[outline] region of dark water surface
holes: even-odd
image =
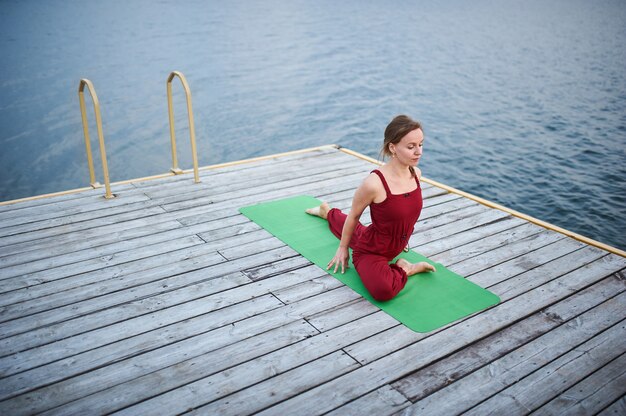
[[[77,93],[80,78],[92,79],[100,100],[112,182],[166,172],[171,167],[165,81],[171,70],[183,71],[192,89],[200,165],[205,165],[332,143],[377,157],[384,127],[395,114],[406,113],[424,122],[426,137],[425,154],[421,164],[424,175],[622,249],[626,246],[626,4],[623,0],[425,1],[214,1],[160,2],[144,0],[96,1],[0,1],[0,43],[2,78],[0,82],[0,201],[87,186],[88,176]],[[191,168],[182,88],[174,84],[181,166]]]

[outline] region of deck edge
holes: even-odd
[[[333,144],[329,144],[308,148],[268,155],[211,165],[201,167],[197,170],[203,171],[250,163],[275,158],[311,152],[328,149],[339,149],[340,146]],[[77,193],[100,188],[85,187],[27,197],[4,201],[0,201],[0,206],[12,205],[17,203],[42,199]],[[124,180],[111,183],[111,186],[128,184],[132,183],[183,175],[193,174],[193,169],[186,169],[180,174],[176,174],[172,172],[131,179]]]

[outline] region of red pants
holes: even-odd
[[[358,223],[355,229],[349,245],[353,250],[352,256],[353,264],[363,283],[366,288],[375,300],[380,301],[386,301],[391,299],[397,295],[404,287],[407,281],[407,276],[405,271],[400,267],[395,264],[389,264],[389,261],[393,259],[398,253],[389,257],[390,254],[384,255],[371,252],[359,245],[359,240],[363,234],[367,231],[368,227]],[[329,211],[327,218],[331,232],[340,239],[344,224],[347,216],[338,209],[334,208]]]

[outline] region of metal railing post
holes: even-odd
[[[172,89],[171,84],[174,77],[179,77],[185,91],[186,97],[190,135],[192,155],[194,170],[194,180],[196,184],[200,182],[199,176],[194,123],[190,88],[183,74],[178,71],[174,71],[169,74],[167,81],[167,90],[168,110],[170,126],[170,131],[172,155],[172,161],[173,165],[171,171],[176,174],[181,174],[182,170],[178,166],[176,143],[174,121],[174,115],[172,97]]]
[[[111,192],[107,160],[102,127],[99,101],[91,80],[81,78],[78,91],[82,120],[90,177],[90,184],[94,189],[102,186],[95,180],[93,160],[89,134],[84,95],[84,88],[87,86],[93,101],[101,157],[105,184],[105,198],[110,199],[116,197]]]

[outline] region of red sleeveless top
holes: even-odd
[[[364,229],[354,247],[355,252],[383,255],[390,260],[399,254],[407,244],[422,210],[423,204],[420,183],[416,176],[417,188],[409,193],[397,194],[392,194],[383,174],[378,170],[372,171],[379,176],[386,192],[386,199],[379,203],[371,203],[370,209],[372,224]]]

